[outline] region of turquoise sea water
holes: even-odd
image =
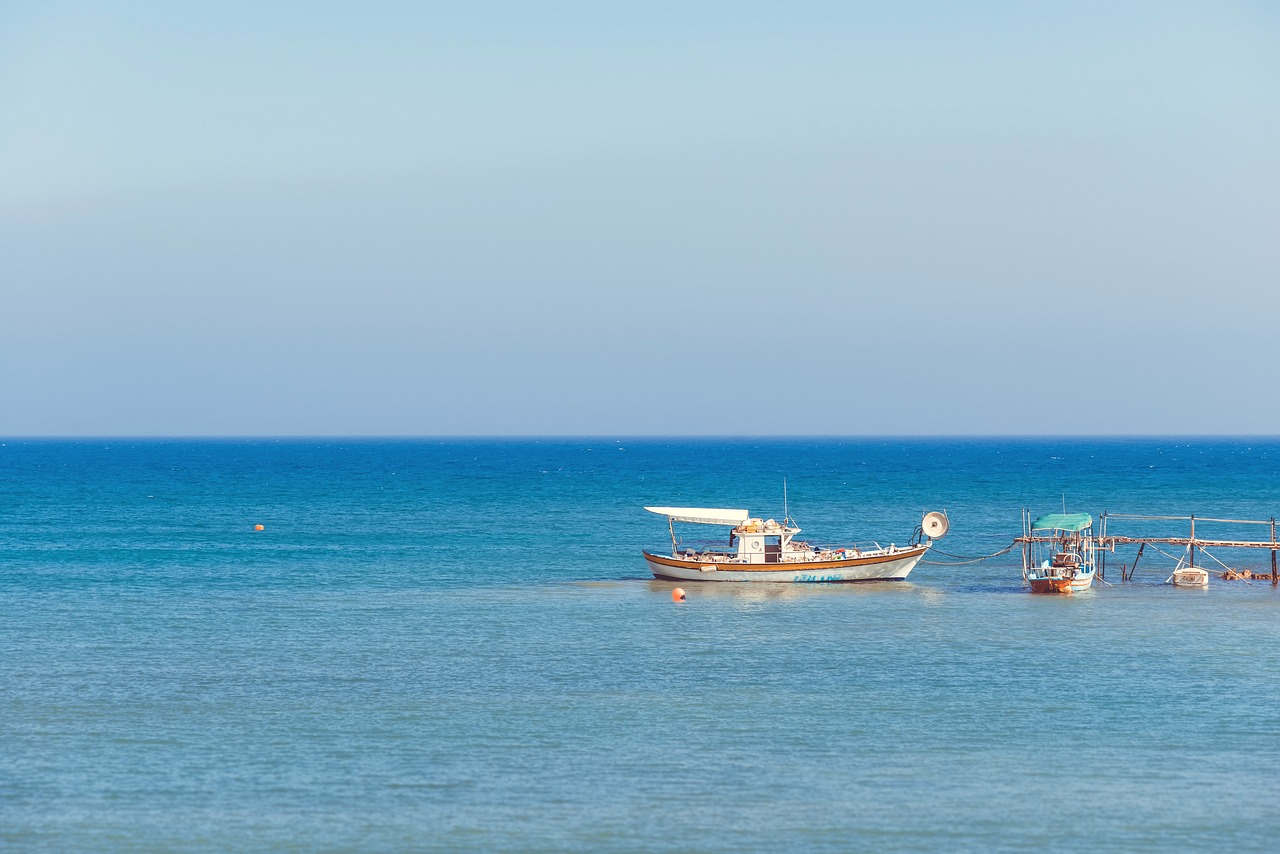
[[[670,584],[650,579],[638,550],[667,545],[666,521],[642,511],[643,504],[744,507],[780,519],[784,476],[792,514],[813,542],[906,541],[925,510],[947,508],[953,531],[937,547],[959,557],[994,553],[1019,533],[1020,508],[1140,513],[1265,519],[1280,511],[1280,440],[653,440],[599,438],[532,441],[4,441],[0,448],[0,848],[18,850],[904,850],[1274,850],[1280,842],[1280,595],[1267,583],[1213,581],[1207,592],[1162,586],[1173,562],[1147,551],[1134,582],[1121,585],[1114,555],[1106,584],[1078,598],[1034,597],[1023,591],[1017,554],[965,566],[920,565],[906,583],[830,586],[688,585],[689,602],[673,604]],[[1269,570],[1268,553],[1221,555],[1230,564]]]

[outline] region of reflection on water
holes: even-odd
[[[691,601],[697,598],[711,598],[747,602],[755,602],[827,598],[900,596],[918,593],[919,589],[909,581],[878,581],[834,583],[722,582],[675,582],[664,580],[652,579],[642,583],[651,591],[669,596],[676,587],[683,588]]]

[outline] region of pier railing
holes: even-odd
[[[776,561],[765,561],[784,563],[800,562],[799,557],[804,554],[807,560],[819,559],[823,560],[842,559],[883,552],[887,549],[875,540],[855,543],[820,547],[816,549],[805,543],[794,543],[805,548],[794,550],[757,552],[756,555],[778,556]],[[716,558],[723,562],[740,557],[736,549],[728,550],[719,542],[713,545],[702,543],[681,543],[678,549],[673,553],[674,557],[697,560]],[[900,549],[905,547],[890,544]]]

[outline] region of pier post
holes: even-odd
[[[1027,583],[1027,576],[1030,566],[1031,552],[1031,525],[1029,508],[1023,508],[1023,532],[1022,555],[1022,571],[1024,584]]]
[[[1194,514],[1190,518],[1190,536],[1188,545],[1189,559],[1189,568],[1195,568],[1195,519]]]
[[[1271,541],[1272,546],[1271,551],[1271,563],[1272,567],[1271,576],[1272,586],[1276,586],[1278,581],[1277,568],[1276,529],[1276,521],[1274,516],[1270,519]]]
[[[1101,553],[1100,560],[1098,564],[1098,577],[1105,581],[1106,551],[1106,511],[1102,511],[1101,516],[1101,535],[1095,543],[1095,548],[1101,548]]]

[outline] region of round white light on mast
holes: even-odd
[[[949,529],[949,521],[946,514],[934,511],[925,514],[921,524],[921,528],[925,535],[932,539],[940,539],[946,534]]]

